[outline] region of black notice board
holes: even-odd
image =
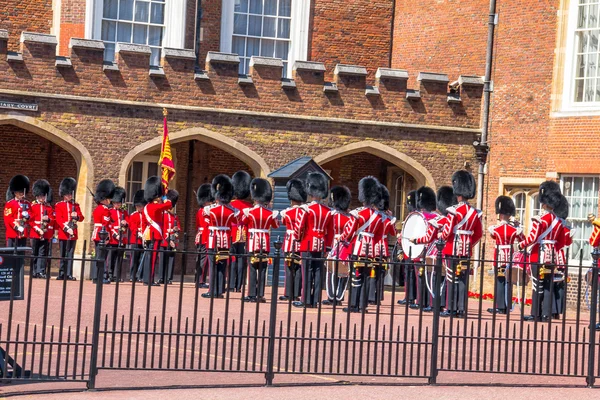
[[[7,301],[11,299],[11,290],[13,290],[13,279],[14,281],[14,291],[13,300],[24,300],[24,258],[18,256],[14,256],[14,248],[0,248],[0,301]],[[18,248],[18,253],[23,254],[25,250],[32,250],[29,248]]]

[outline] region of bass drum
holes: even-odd
[[[327,256],[326,265],[327,271],[331,274],[335,274],[337,268],[337,274],[339,278],[345,278],[349,276],[350,265],[349,261],[350,259],[351,251],[350,244],[340,243],[331,250]]]
[[[421,212],[412,212],[407,217],[403,225],[402,232],[402,239],[401,244],[405,256],[415,259],[420,258],[424,253],[426,246],[425,244],[413,244],[409,239],[419,238],[425,236],[427,229],[427,221]]]

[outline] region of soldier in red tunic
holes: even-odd
[[[124,250],[128,243],[128,238],[127,234],[129,221],[129,216],[127,211],[123,207],[126,197],[126,192],[124,188],[117,186],[111,199],[112,208],[111,209],[111,227],[108,247],[109,255],[109,278],[111,282],[122,281],[122,265],[124,254]]]
[[[300,245],[295,227],[305,210],[301,207],[307,200],[307,196],[305,188],[305,182],[298,179],[292,179],[287,182],[286,187],[291,206],[280,212],[282,222],[286,228],[286,232],[283,245],[283,250],[285,257],[285,288],[284,295],[279,297],[279,300],[285,301],[291,299],[294,301],[300,301],[302,285],[302,277],[300,253]]]
[[[416,301],[417,295],[417,281],[412,264],[409,254],[403,254],[403,259],[399,269],[399,273],[397,275],[397,279],[399,286],[404,286],[405,290],[405,298],[397,301],[398,305],[405,305],[407,302],[412,305]],[[417,210],[416,205],[416,190],[412,190],[407,194],[405,206],[407,215]]]
[[[454,193],[457,198],[458,204],[448,208],[448,219],[440,235],[441,239],[447,241],[442,253],[446,258],[446,282],[447,286],[446,299],[447,310],[440,314],[443,316],[464,315],[468,298],[468,278],[470,274],[470,266],[469,261],[472,255],[472,250],[482,237],[482,231],[481,212],[470,205],[466,202],[475,197],[476,182],[473,176],[470,172],[462,170],[454,173],[452,177],[452,182]]]
[[[358,199],[364,206],[350,212],[355,218],[348,223],[340,240],[350,241],[352,250],[351,289],[351,295],[349,307],[344,308],[344,312],[354,312],[367,311],[368,289],[367,280],[370,270],[375,262],[375,246],[382,238],[384,230],[384,221],[377,207],[382,200],[382,194],[381,185],[376,178],[369,176],[362,179],[359,183],[359,192]]]
[[[196,214],[196,221],[197,233],[195,237],[195,242],[197,250],[196,267],[196,281],[199,288],[209,288],[208,281],[209,263],[207,252],[207,248],[209,233],[209,225],[210,219],[204,212],[204,208],[209,206],[214,202],[214,198],[211,192],[211,185],[207,183],[201,185],[196,193],[197,197],[197,202],[200,207]]]
[[[539,199],[542,209],[541,214],[532,218],[532,226],[528,236],[519,243],[519,249],[523,250],[528,247],[529,259],[532,269],[532,286],[533,290],[532,301],[532,315],[523,317],[527,321],[539,319],[548,320],[552,312],[551,285],[553,267],[557,260],[556,245],[564,239],[562,225],[559,218],[552,212],[561,202],[561,194],[560,187],[555,181],[547,181],[540,184]]]
[[[79,204],[75,202],[74,197],[77,184],[75,178],[67,177],[62,180],[59,187],[59,196],[63,199],[55,205],[56,224],[59,242],[61,260],[60,265],[59,278],[66,275],[66,279],[75,280],[72,276],[73,257],[78,234],[77,223],[85,220]]]
[[[161,180],[158,176],[154,176],[147,179],[144,188],[144,197],[147,203],[144,209],[144,215],[146,219],[146,228],[144,232],[144,239],[147,251],[144,256],[144,284],[148,285],[157,286],[158,284],[155,280],[155,276],[158,256],[160,245],[163,240],[163,213],[167,210],[172,208],[172,202],[162,195],[164,193]]]
[[[323,305],[331,305],[336,304],[341,305],[348,285],[348,269],[343,262],[339,260],[341,251],[348,244],[340,240],[344,231],[346,224],[355,218],[348,211],[351,200],[351,191],[345,186],[336,186],[331,189],[331,203],[332,209],[331,213],[332,217],[333,241],[329,258],[336,260],[329,263],[334,269],[328,268],[326,278],[326,287],[327,299],[322,302]]]
[[[94,199],[97,205],[93,213],[94,228],[92,234],[92,239],[95,244],[95,262],[93,263],[92,276],[94,283],[100,278],[100,274],[103,274],[103,283],[108,284],[111,282],[109,278],[108,271],[107,254],[106,247],[110,235],[111,221],[110,200],[115,192],[115,185],[111,180],[106,179],[99,182],[96,188]],[[97,271],[100,267],[98,264],[101,260],[103,263],[103,271]],[[106,240],[102,237],[106,233]]]
[[[559,204],[554,211],[555,215],[559,218],[562,228],[562,233],[558,236],[563,238],[557,241],[556,251],[557,255],[557,269],[554,274],[554,283],[552,293],[552,314],[554,319],[559,319],[560,315],[564,313],[566,290],[565,278],[568,266],[568,249],[573,242],[573,237],[576,231],[567,221],[569,210],[569,204],[565,196],[561,196]]]
[[[210,270],[210,277],[209,292],[201,294],[205,298],[223,298],[223,293],[225,290],[225,273],[229,259],[229,253],[231,245],[231,234],[233,226],[239,223],[238,217],[239,211],[230,205],[233,194],[233,185],[231,179],[225,175],[218,175],[213,180],[211,186],[211,192],[216,201],[213,205],[208,206],[204,208],[204,213],[209,219],[209,232],[208,243]]]
[[[159,284],[171,284],[173,279],[174,264],[179,234],[181,229],[179,219],[175,212],[175,208],[178,200],[179,194],[176,190],[169,190],[166,195],[167,199],[171,201],[172,207],[164,212],[163,227],[163,239],[161,243],[162,252],[160,253],[159,274]]]
[[[6,231],[7,247],[22,247],[26,246],[26,240],[29,235],[30,211],[31,203],[26,199],[26,195],[30,187],[30,181],[26,176],[20,175],[16,175],[10,180],[8,189],[6,195],[6,202],[4,212],[4,222]],[[22,257],[18,262],[22,268],[24,265],[24,259]],[[24,255],[24,252],[18,250],[17,254]]]
[[[229,289],[240,293],[243,284],[246,280],[247,269],[246,268],[247,263],[245,255],[247,248],[247,228],[235,222],[232,228],[231,234],[232,240],[231,253],[233,257],[230,268],[229,281]],[[252,178],[246,171],[238,171],[231,178],[233,186],[233,199],[229,205],[240,212],[240,218],[244,210],[251,208],[253,205],[248,199],[250,195],[250,185]]]
[[[249,282],[249,294],[243,301],[257,302],[266,302],[264,295],[268,262],[266,255],[270,253],[270,230],[279,227],[278,212],[265,207],[271,202],[273,194],[269,181],[261,178],[254,178],[251,183],[251,196],[255,204],[252,208],[244,209],[241,219],[241,224],[247,228],[248,238],[248,251],[250,255]]]
[[[31,206],[30,213],[31,217],[30,222],[31,227],[29,234],[32,249],[31,270],[34,278],[45,278],[46,260],[40,257],[48,256],[52,236],[54,229],[54,212],[49,203],[48,198],[51,189],[48,181],[41,179],[34,183],[32,190],[33,195],[35,199]]]
[[[379,263],[373,265],[368,281],[368,296],[369,304],[375,305],[379,301],[383,301],[384,297],[384,292],[383,288],[384,280],[389,264],[389,244],[388,237],[391,236],[395,237],[397,234],[395,226],[396,220],[392,213],[389,209],[390,197],[389,191],[385,185],[381,185],[382,195],[382,199],[378,207],[384,223],[383,235],[380,241],[375,244],[375,256]]]
[[[141,264],[141,257],[143,253],[144,246],[143,239],[143,232],[146,226],[145,218],[142,211],[147,203],[144,198],[144,190],[139,190],[134,194],[133,203],[136,211],[131,214],[129,218],[129,247],[131,250],[131,259],[130,266],[129,281],[132,283],[134,279],[141,282],[143,268]]]
[[[332,219],[329,207],[321,202],[328,197],[328,180],[322,173],[312,172],[307,175],[306,182],[306,189],[309,203],[302,206],[304,211],[297,223],[296,230],[300,245],[300,250],[302,257],[302,272],[303,278],[302,301],[297,301],[292,304],[298,308],[315,307],[319,304],[322,288],[322,280],[324,263],[323,258],[328,245],[332,243],[333,233],[331,226]]]
[[[494,253],[494,267],[496,270],[495,295],[495,308],[487,308],[489,313],[505,314],[510,311],[512,304],[512,285],[507,279],[513,251],[513,245],[523,239],[522,229],[510,223],[510,219],[515,216],[516,212],[515,204],[511,198],[506,196],[499,196],[495,202],[495,209],[499,223],[488,227],[489,232],[496,245]]]

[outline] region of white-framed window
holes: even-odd
[[[573,243],[570,249],[570,263],[576,264],[579,260],[582,252],[584,263],[588,264],[591,263],[591,249],[588,241],[592,231],[592,226],[587,220],[587,215],[592,214],[597,215],[598,211],[600,177],[596,176],[572,175],[561,175],[561,182],[562,190],[569,203],[569,213],[568,220],[572,226],[576,230],[573,239]]]
[[[184,48],[186,5],[186,0],[86,0],[86,37],[104,41],[105,47],[105,61],[114,62],[117,42],[148,45],[151,50],[150,65],[156,66],[160,64],[161,53],[163,47]]]
[[[505,189],[505,194],[511,197],[515,203],[516,213],[515,217],[519,222],[526,233],[528,232],[531,226],[531,222],[532,218],[540,213],[540,204],[539,206],[537,187],[507,186]]]
[[[296,60],[306,60],[308,49],[308,27],[310,12],[310,0],[222,0],[221,52],[234,53],[240,56],[239,74],[245,74],[249,73],[249,64],[251,56],[260,56],[278,58],[282,59],[284,64],[283,76],[288,78],[291,74],[291,67]]]
[[[127,180],[126,185],[127,199],[126,201],[130,212],[135,211],[133,204],[133,197],[138,190],[142,190],[147,179],[152,176],[158,175],[158,156],[140,156],[135,158],[130,165],[127,172]]]
[[[527,202],[527,194],[523,191],[512,194],[512,198],[515,204],[516,212],[515,218],[521,223],[523,224],[526,222]]]

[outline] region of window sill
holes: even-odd
[[[600,116],[600,104],[592,106],[573,107],[567,108],[562,110],[549,113],[551,118],[558,118],[581,117],[589,117]]]

